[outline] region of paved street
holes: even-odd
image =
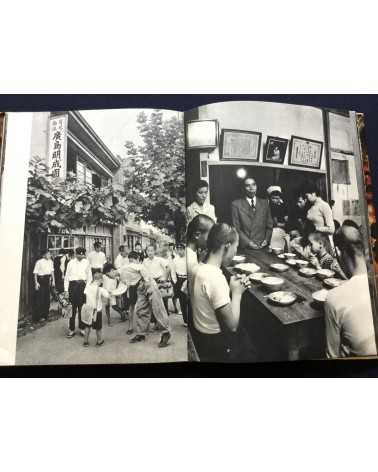
[[[83,338],[77,334],[71,339],[64,338],[67,331],[67,320],[61,318],[50,322],[36,330],[18,338],[16,360],[16,365],[75,364],[98,364],[121,363],[149,363],[187,361],[187,330],[183,325],[182,316],[171,314],[170,319],[172,330],[172,338],[169,346],[165,348],[158,348],[158,344],[161,334],[152,332],[144,342],[132,344],[128,341],[132,336],[125,335],[129,322],[120,323],[118,313],[112,312],[112,318],[113,326],[107,327],[106,316],[103,315],[103,337],[105,341],[104,345],[100,347],[95,347],[96,339],[95,331],[91,330],[90,344],[89,348],[83,348]]]

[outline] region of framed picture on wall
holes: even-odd
[[[296,136],[292,136],[291,138],[289,160],[289,165],[297,166],[301,167],[312,168],[320,169],[321,165],[321,159],[322,155],[323,143],[319,141],[304,138]]]
[[[268,136],[267,138],[264,155],[263,156],[263,161],[267,163],[279,164],[283,164],[285,157],[288,144],[288,139],[281,138]]]
[[[255,161],[255,162],[259,161],[261,138],[262,134],[260,132],[228,129],[223,129],[222,131],[220,145],[220,158],[224,160]]]

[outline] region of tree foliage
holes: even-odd
[[[139,133],[143,141],[142,146],[137,146],[131,141],[126,141],[125,145],[128,155],[125,170],[125,192],[130,211],[134,213],[137,218],[150,222],[160,228],[167,230],[169,234],[176,234],[176,238],[181,238],[185,229],[185,174],[184,151],[184,131],[182,118],[174,117],[164,121],[162,111],[156,110],[148,117],[144,111],[139,114],[137,120]]]
[[[116,225],[126,221],[127,208],[124,202],[124,193],[115,190],[113,186],[109,185],[100,189],[96,188],[92,185],[83,183],[78,181],[75,174],[70,173],[65,180],[51,177],[44,161],[37,156],[30,160],[26,212],[26,227],[33,232],[39,232],[69,230],[76,229],[86,226],[102,224]]]

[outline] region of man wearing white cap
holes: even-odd
[[[269,196],[270,202],[270,208],[273,221],[273,229],[270,247],[285,249],[285,244],[287,235],[286,230],[286,226],[288,222],[288,212],[287,207],[282,197],[282,191],[280,186],[272,186],[268,187],[267,192]]]

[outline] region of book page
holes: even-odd
[[[2,324],[5,328],[1,330],[2,365],[49,365],[180,362],[187,360],[186,306],[177,285],[185,274],[185,254],[180,259],[180,246],[185,236],[185,183],[183,114],[175,111],[143,109],[118,109],[57,112],[9,113],[5,169],[2,190],[1,241],[2,261],[9,266],[9,273],[3,274],[1,284],[7,295],[1,310]]]
[[[189,292],[192,316],[189,335],[190,357],[193,361],[216,362],[258,362],[372,356],[377,354],[376,331],[377,322],[376,293],[362,162],[359,143],[356,113],[277,103],[246,101],[208,104],[184,114],[187,137],[186,160],[188,241],[187,246]]]

